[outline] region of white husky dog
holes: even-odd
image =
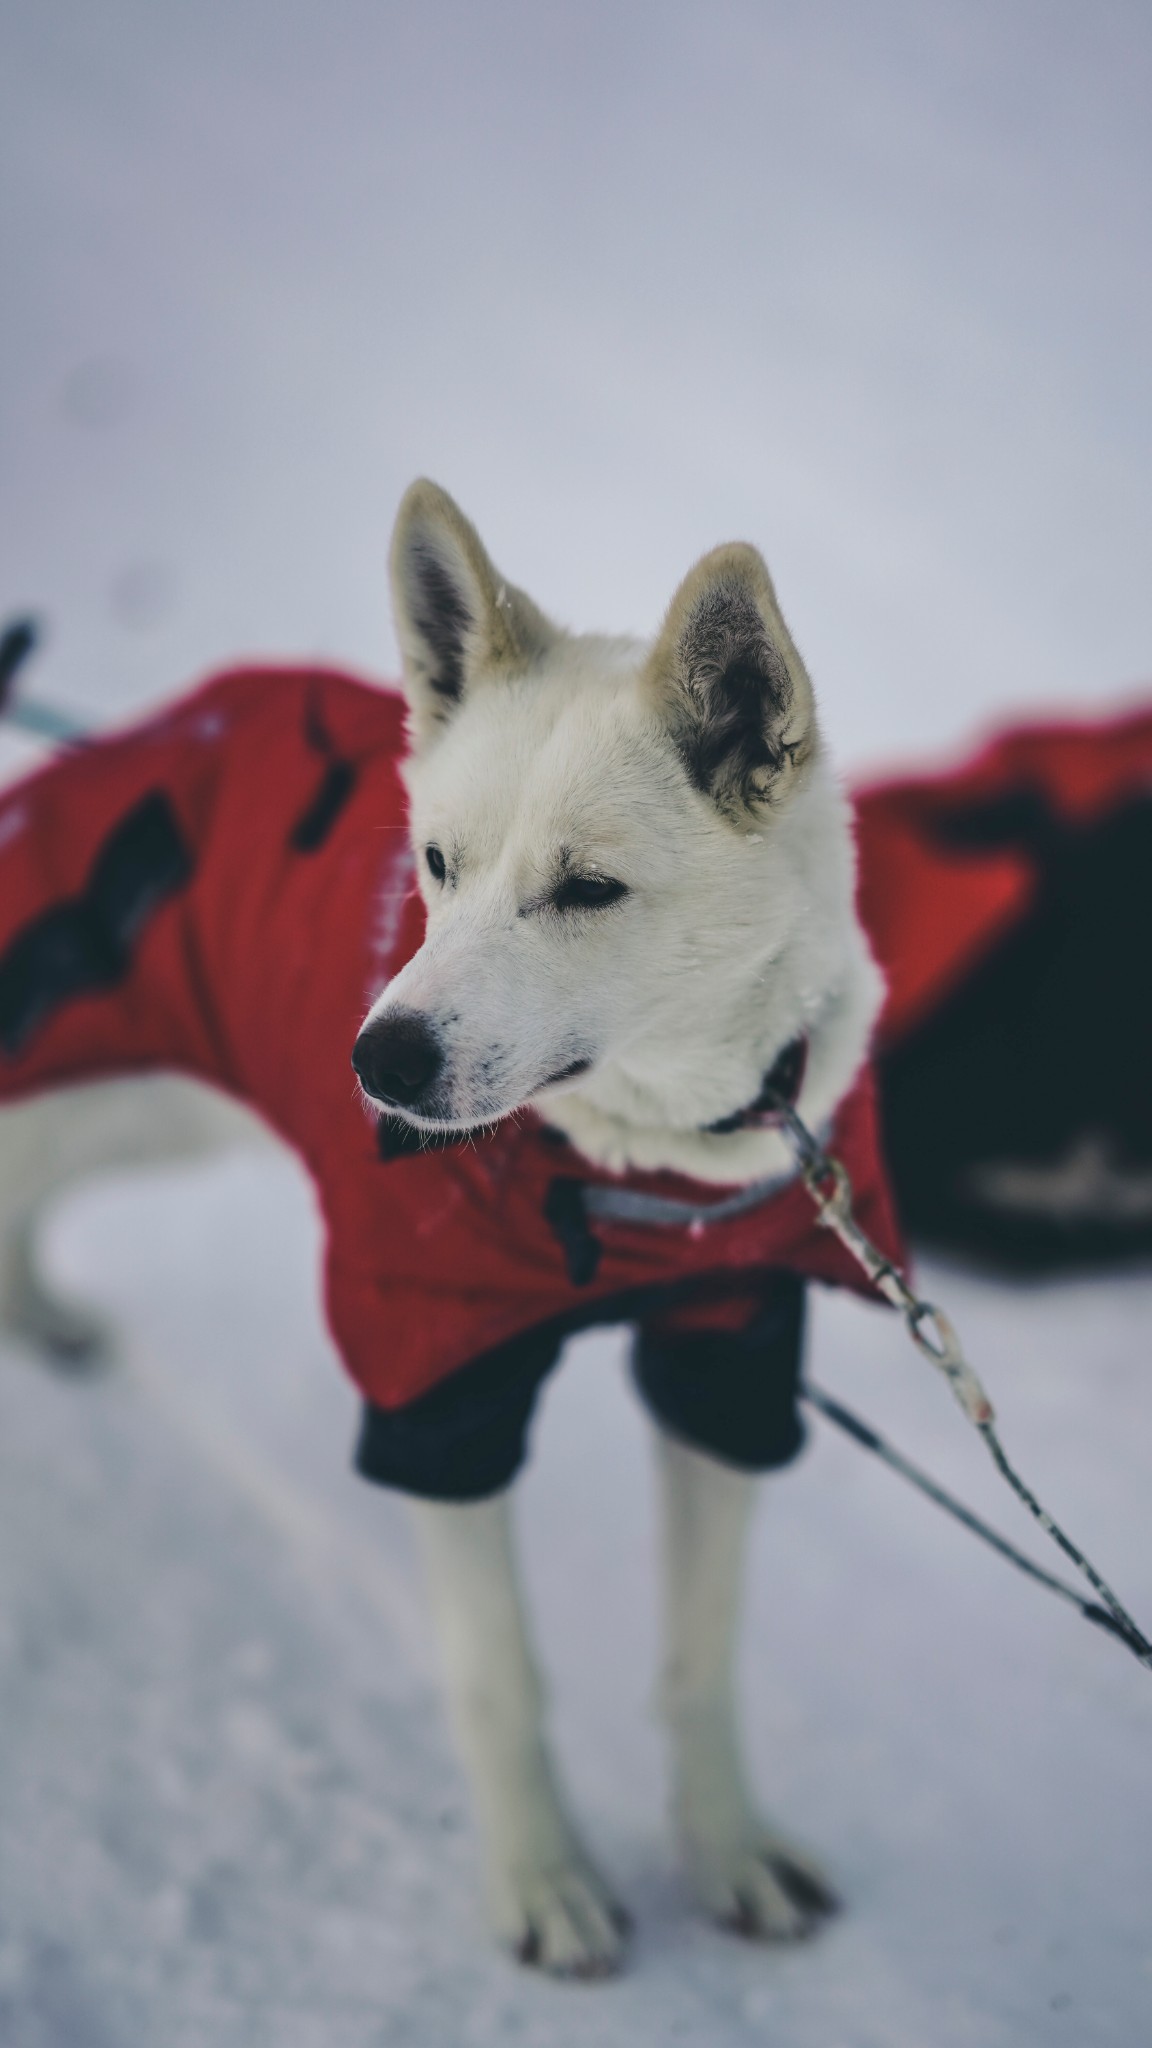
[[[709,1130],[755,1098],[780,1049],[804,1033],[808,1057],[800,1110],[819,1127],[846,1094],[865,1058],[881,985],[854,911],[854,861],[847,807],[828,766],[807,677],[759,553],[744,544],[717,548],[690,571],[653,643],[562,632],[496,572],[471,525],[438,487],[420,482],[404,498],[392,547],[393,592],[414,746],[406,777],[428,919],[425,942],[368,1012],[365,1044],[398,1012],[419,1017],[441,1050],[435,1086],[399,1113],[423,1128],[470,1127],[536,1102],[587,1159],[615,1168],[669,1169],[720,1186],[786,1171],[783,1141],[770,1129]],[[506,1492],[474,1504],[415,1503],[443,1650],[450,1713],[476,1798],[494,1930],[523,1958],[559,1975],[602,1976],[619,1966],[628,1922],[573,1826],[548,1748],[540,1680],[522,1607]],[[663,1523],[667,1644],[660,1697],[671,1744],[674,1813],[689,1881],[704,1911],[747,1934],[775,1940],[806,1935],[835,1902],[816,1864],[758,1815],[748,1793],[736,1720],[733,1672],[741,1567],[755,1480],[656,1429]],[[233,1113],[188,1083],[156,1078],[68,1090],[6,1110],[0,1120],[0,1309],[8,1325],[51,1349],[80,1348],[89,1334],[76,1312],[54,1299],[36,1267],[35,1231],[46,1202],[73,1176],[107,1161],[188,1153],[231,1133]],[[579,917],[554,915],[556,862],[578,881]]]

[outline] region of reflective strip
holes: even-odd
[[[795,1170],[751,1183],[731,1195],[711,1203],[701,1204],[648,1194],[636,1190],[584,1184],[583,1205],[588,1216],[600,1220],[639,1224],[690,1227],[700,1227],[744,1213],[772,1198],[798,1177]]]

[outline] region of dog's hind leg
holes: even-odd
[[[509,1496],[506,1492],[483,1502],[462,1504],[414,1503],[436,1616],[451,1720],[471,1782],[483,1842],[490,1913],[497,1937],[521,1959],[560,1976],[592,1978],[614,1973],[621,1961],[628,1920],[591,1863],[566,1812],[546,1743],[543,1687],[529,1639],[513,1548]]]
[[[32,1346],[59,1368],[81,1372],[103,1361],[111,1347],[111,1334],[105,1322],[93,1308],[67,1300],[46,1284],[41,1272],[36,1249],[41,1217],[35,1208],[14,1219],[0,1219],[4,1239],[0,1243],[0,1331]]]
[[[697,1900],[709,1915],[737,1932],[762,1939],[794,1939],[812,1932],[820,1919],[836,1908],[836,1897],[816,1864],[759,1817],[748,1791],[738,1731],[734,1667],[747,1532],[758,1480],[690,1447],[656,1427],[664,1558],[666,1653],[659,1700],[671,1741],[674,1814],[689,1881]]]
[[[103,1110],[96,1091],[86,1087],[34,1095],[0,1111],[0,1327],[62,1367],[80,1369],[96,1363],[109,1349],[110,1331],[102,1318],[86,1305],[63,1298],[45,1276],[38,1253],[42,1224],[55,1199],[74,1179],[102,1163],[110,1148]]]
[[[0,1327],[62,1366],[77,1369],[96,1363],[110,1348],[111,1331],[96,1311],[60,1295],[42,1271],[38,1242],[43,1223],[55,1200],[77,1181],[118,1166],[165,1163],[212,1153],[242,1137],[250,1143],[260,1129],[254,1118],[216,1091],[176,1075],[156,1074],[74,1085],[33,1095],[0,1108]]]

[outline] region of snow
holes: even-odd
[[[327,655],[384,674],[394,662],[381,564],[398,492],[421,469],[454,488],[511,575],[576,624],[649,629],[694,552],[733,533],[764,544],[845,764],[922,754],[1019,705],[1099,703],[1140,685],[1151,647],[1147,92],[1152,28],[1140,7],[877,5],[496,8],[203,1],[195,10],[51,0],[6,21],[1,607],[43,611],[51,637],[27,685],[95,719],[117,716],[244,652]],[[93,1184],[58,1212],[50,1252],[62,1279],[116,1316],[123,1357],[103,1378],[78,1385],[0,1349],[0,2040],[6,2048],[489,2048],[489,2043],[931,2048],[1136,2047],[1152,2007],[1149,1679],[1124,1653],[983,1551],[850,1445],[818,1427],[802,1464],[766,1489],[751,1576],[744,1685],[756,1779],[776,1813],[830,1860],[850,1908],[818,1946],[761,1952],[693,1923],[670,1862],[651,1689],[655,1601],[647,1444],[612,1334],[582,1341],[549,1391],[521,1504],[531,1582],[575,1804],[639,1921],[630,1974],[589,1992],[539,1982],[487,1952],[461,1784],[440,1721],[431,1648],[402,1507],[347,1474],[355,1407],[319,1318],[312,1199],[296,1165],[273,1154]],[[1009,1453],[1150,1625],[1148,1276],[1013,1289],[926,1269],[998,1403]],[[880,1313],[822,1296],[815,1319],[813,1373],[1020,1539],[1033,1540],[939,1383]],[[6,737],[5,768],[37,757]]]

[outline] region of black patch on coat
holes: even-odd
[[[1152,957],[1147,931],[1152,889],[1152,799],[1141,797],[1081,826],[1056,816],[1042,788],[1023,786],[991,802],[953,812],[932,827],[940,839],[959,849],[1010,848],[1024,851],[1035,868],[1038,889],[1031,908],[937,1009],[882,1058],[879,1069],[885,1143],[902,1221],[912,1237],[1014,1271],[1035,1272],[1152,1252],[1152,1215],[1148,1201],[1068,1204],[1050,1198],[1068,1162],[1085,1146],[1095,1146],[1132,1188],[1152,1184]],[[1005,1200],[1005,1174],[1024,1192]]]
[[[774,776],[784,763],[784,752],[778,737],[791,706],[792,688],[784,658],[770,640],[757,604],[747,592],[724,587],[708,592],[691,613],[680,647],[683,678],[691,713],[678,729],[676,739],[690,779],[696,788],[723,801],[745,804],[762,790],[765,772]]]
[[[142,798],[105,839],[96,855],[84,893],[45,909],[14,935],[0,959],[0,1044],[10,1057],[16,1057],[52,1014],[71,999],[115,987],[127,977],[141,933],[162,904],[189,885],[195,865],[167,795],[156,789]]]
[[[464,659],[466,638],[474,623],[472,613],[457,582],[432,544],[417,540],[411,545],[406,566],[413,626],[422,638],[432,658],[425,672],[428,685],[449,703],[459,703],[464,691]]]
[[[289,845],[296,853],[311,854],[322,847],[355,789],[358,771],[356,763],[340,754],[323,721],[315,696],[309,698],[305,714],[305,738],[310,750],[323,757],[325,764],[314,794],[289,832]]]
[[[570,1281],[576,1287],[587,1285],[594,1279],[599,1266],[603,1248],[591,1228],[584,1203],[583,1182],[569,1176],[558,1176],[550,1182],[544,1202],[544,1217],[563,1251]]]
[[[356,764],[346,759],[339,758],[331,761],[323,773],[314,797],[295,823],[290,834],[290,845],[295,852],[306,854],[319,850],[327,839],[337,819],[352,795],[357,781]]]

